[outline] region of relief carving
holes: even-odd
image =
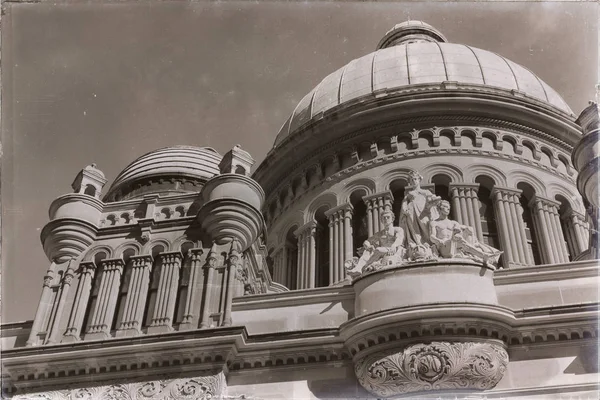
[[[223,372],[218,374],[191,378],[166,380],[121,384],[65,390],[17,395],[12,399],[19,400],[111,400],[115,399],[124,400],[197,400],[222,399],[226,388],[226,382]]]
[[[355,365],[356,376],[363,387],[378,396],[388,397],[405,393],[436,390],[487,390],[495,387],[504,375],[508,362],[508,354],[502,345],[492,343],[463,342],[465,343],[434,342],[429,344],[419,344],[407,347],[403,351],[395,353],[377,353],[359,360]]]

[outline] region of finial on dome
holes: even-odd
[[[408,43],[419,42],[448,42],[442,33],[430,25],[422,21],[409,20],[398,24],[386,33],[377,46],[377,50]]]

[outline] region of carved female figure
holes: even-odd
[[[409,175],[409,182],[412,188],[406,195],[402,202],[398,225],[404,229],[408,248],[423,246],[429,245],[429,221],[437,219],[438,215],[436,207],[442,199],[438,196],[436,196],[428,190],[420,187],[421,182],[423,178],[418,172],[412,171]]]

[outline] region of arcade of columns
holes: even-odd
[[[122,257],[98,261],[84,261],[79,263],[79,268],[75,270],[73,260],[65,273],[56,295],[58,302],[54,301],[52,285],[53,273],[49,270],[45,277],[41,298],[27,346],[36,345],[38,333],[47,329],[46,344],[94,339],[105,339],[111,337],[112,322],[117,311],[117,302],[124,277],[125,262]],[[184,260],[183,254],[177,251],[158,253],[156,263],[152,255],[134,255],[129,258],[128,265],[131,269],[123,310],[123,314],[116,328],[115,337],[141,335],[145,317],[144,313],[150,289],[150,277],[153,267],[160,268],[158,287],[147,333],[169,332],[173,329],[175,306],[179,288],[179,276]],[[223,316],[221,326],[231,326],[231,306],[234,295],[239,295],[240,289],[236,283],[236,272],[240,259],[239,255],[235,251],[231,253],[225,265],[217,265],[217,252],[212,248],[206,257],[201,257],[204,252],[201,248],[189,249],[186,259],[189,259],[190,271],[188,294],[185,299],[183,318],[178,329],[194,329],[192,322],[198,317],[200,328],[208,328],[211,324],[211,308],[215,303],[213,297],[218,296],[223,297]],[[76,274],[78,278],[76,286],[75,301],[70,312],[67,327],[63,334],[59,326],[69,292]],[[87,331],[83,325],[91,295],[94,278],[97,270],[101,270],[96,300],[89,311]],[[223,286],[221,293],[214,293],[215,269],[222,269],[228,284]],[[200,310],[195,310],[196,298],[199,294],[205,297]],[[52,315],[51,321],[44,321],[43,315]],[[209,284],[204,285],[204,275]],[[55,304],[56,310],[51,312]]]
[[[530,200],[529,205],[537,238],[542,264],[556,264],[568,262],[570,253],[574,257],[588,248],[588,232],[587,223],[583,215],[571,210],[562,217],[559,213],[560,203],[537,195]],[[526,226],[523,217],[523,209],[520,202],[522,190],[495,186],[491,195],[501,248],[504,252],[504,268],[535,265],[531,248],[527,245]],[[354,256],[352,226],[353,208],[351,204],[344,204],[328,210],[325,214],[329,220],[329,284],[337,283],[345,278],[344,262]],[[296,289],[314,288],[317,264],[316,247],[316,221],[311,221],[293,232],[297,238],[297,281]],[[451,184],[449,189],[456,220],[462,224],[473,227],[479,240],[483,240],[483,230],[479,211],[480,203],[478,196],[479,184],[459,183]],[[384,210],[392,208],[393,198],[391,192],[383,192],[362,197],[368,209],[366,215],[369,236],[380,230],[379,214]],[[292,259],[293,252],[289,244],[284,244],[274,252],[274,280],[291,288],[293,281],[291,274],[295,263]]]

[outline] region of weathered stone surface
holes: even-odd
[[[399,352],[377,353],[366,357],[358,361],[355,365],[355,373],[362,386],[371,392],[379,396],[387,397],[405,393],[438,390],[449,390],[462,389],[485,390],[493,388],[503,376],[508,364],[508,355],[503,346],[493,343],[464,342],[466,343],[434,342],[428,344],[419,344],[410,346]]]

